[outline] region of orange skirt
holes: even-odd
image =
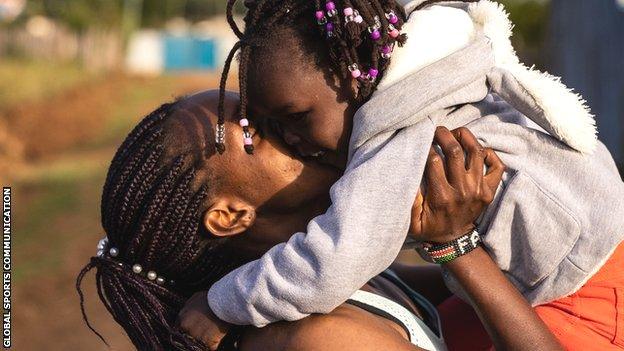
[[[577,292],[569,296],[535,308],[536,312],[562,344],[566,350],[613,350],[624,349],[624,243],[622,243],[601,269]],[[449,350],[488,350],[492,349],[491,341],[471,307],[456,297],[452,297],[438,307],[442,319],[444,335]]]

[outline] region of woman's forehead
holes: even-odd
[[[172,146],[172,149],[179,151],[183,149],[187,151],[201,152],[205,156],[208,149],[211,155],[215,148],[214,142],[215,128],[218,118],[218,111],[219,91],[205,91],[179,100],[176,104],[171,117],[165,126],[166,132],[166,136],[169,140],[168,145]],[[225,101],[225,119],[228,124],[236,122],[237,118],[235,115],[239,104],[238,95],[234,93],[226,92]]]

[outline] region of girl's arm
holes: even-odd
[[[469,199],[480,192],[485,202],[489,203],[494,196],[493,192],[505,167],[492,150],[484,150],[473,135],[465,128],[454,131],[454,136],[444,130],[436,132],[436,142],[444,153],[446,160],[444,165],[441,157],[433,151],[430,155],[425,173],[425,178],[438,181],[428,183],[425,196],[420,208],[416,208],[413,214],[417,219],[425,212],[435,210],[439,216],[445,216],[446,210],[447,224],[450,228],[459,228],[448,233],[431,231],[422,232],[419,238],[429,242],[440,243],[450,242],[475,228],[471,223],[479,216],[467,205],[475,203],[463,201],[467,193]],[[469,297],[476,311],[491,337],[496,348],[507,350],[563,350],[555,338],[523,297],[506,278],[484,249],[478,248],[471,252],[444,264],[462,286]],[[488,166],[489,172],[484,176],[483,172],[484,163]],[[462,152],[456,150],[464,150],[467,156]],[[480,154],[484,157],[474,157]]]

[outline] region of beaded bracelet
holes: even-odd
[[[441,264],[447,263],[471,252],[480,246],[481,242],[481,237],[477,230],[474,230],[452,241],[443,244],[435,243],[425,243],[423,246],[424,250],[430,255],[434,263]]]

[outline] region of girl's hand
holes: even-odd
[[[210,351],[217,350],[220,343],[232,325],[222,321],[213,313],[208,304],[206,291],[196,293],[187,301],[185,305],[179,313],[177,323],[180,329],[195,339],[204,343]]]
[[[473,230],[475,221],[485,209],[493,200],[505,169],[504,164],[492,150],[482,147],[472,133],[467,128],[460,128],[451,132],[443,127],[438,127],[435,134],[434,143],[438,145],[444,154],[444,158],[436,152],[433,146],[430,150],[424,176],[424,189],[417,197],[412,210],[412,221],[410,227],[410,234],[418,240],[443,243],[451,241]],[[487,172],[484,176],[484,165],[487,166]]]

